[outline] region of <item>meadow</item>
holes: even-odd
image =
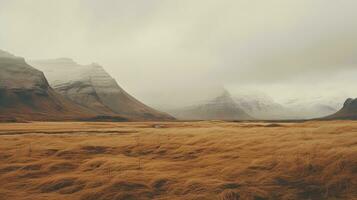
[[[272,200],[279,199],[286,200],[303,199],[320,200],[357,199],[357,121],[314,121],[299,123],[237,122],[211,121],[199,122],[125,122],[121,123],[103,122],[44,122],[22,123],[0,123],[0,200],[135,200],[148,199],[169,200],[176,199],[195,200],[213,199],[230,200]]]

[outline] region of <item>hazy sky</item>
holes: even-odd
[[[247,89],[264,92],[280,102],[296,97],[303,98],[317,97],[341,99],[350,96],[357,97],[357,1],[351,0],[181,0],[0,0],[0,48],[28,59],[70,57],[82,64],[94,62],[100,63],[127,91],[150,105],[166,105],[181,104],[206,98],[224,87],[234,92]]]

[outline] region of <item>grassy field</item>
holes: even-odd
[[[280,199],[284,200],[299,199],[310,200],[333,199],[357,199],[357,121],[288,123],[273,124],[269,123],[241,123],[212,121],[208,122],[127,123],[59,123],[49,123],[0,124],[0,200],[58,200],[96,200],[179,199],[266,200]]]

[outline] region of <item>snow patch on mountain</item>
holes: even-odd
[[[164,113],[155,110],[145,105],[133,97],[120,87],[114,79],[105,71],[103,67],[95,63],[88,65],[81,65],[68,58],[58,58],[60,59],[33,61],[31,61],[32,64],[43,71],[47,76],[51,86],[57,91],[79,104],[91,109],[100,114],[119,114],[135,120],[164,120],[173,119],[172,117]]]

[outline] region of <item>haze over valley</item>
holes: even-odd
[[[107,0],[0,0],[0,200],[357,200],[357,1],[309,0]]]
[[[355,88],[356,83],[357,25],[355,8],[357,3],[353,1],[338,2],[321,0],[312,1],[308,0],[296,1],[275,0],[263,2],[257,1],[210,1],[199,0],[194,2],[185,0],[180,2],[151,0],[144,3],[139,0],[134,0],[129,2],[110,0],[100,4],[93,0],[68,0],[58,1],[38,0],[34,2],[19,0],[1,0],[0,23],[2,29],[0,39],[1,49],[30,60],[65,58],[70,58],[81,64],[99,63],[129,93],[141,101],[159,110],[164,110],[189,106],[212,99],[220,95],[224,88],[232,93],[253,92],[264,93],[278,103],[284,105],[293,101],[306,102],[315,101],[332,102],[335,109],[341,108],[345,100],[357,96]]]
[[[336,98],[330,100],[321,98],[311,99],[294,99],[290,100],[284,104],[277,103],[273,98],[263,93],[242,91],[233,95],[228,90],[223,88],[219,94],[213,98],[193,104],[180,107],[180,103],[173,108],[162,108],[164,112],[153,109],[136,99],[119,86],[117,82],[107,73],[103,67],[98,64],[94,63],[87,65],[81,65],[69,58],[62,58],[46,60],[31,60],[27,63],[24,58],[17,57],[5,51],[1,51],[2,71],[2,87],[4,90],[3,110],[9,107],[13,109],[17,107],[16,103],[12,102],[11,98],[20,98],[23,104],[29,106],[39,104],[30,108],[29,112],[45,109],[46,107],[40,105],[42,100],[42,96],[28,97],[15,91],[15,97],[9,97],[7,91],[19,90],[36,95],[44,90],[52,91],[58,97],[78,108],[73,110],[81,110],[87,120],[89,116],[111,117],[116,116],[122,120],[172,120],[176,118],[180,120],[295,120],[321,118],[332,115],[342,108],[343,101],[339,102]],[[31,70],[39,74],[33,75],[24,73],[21,77],[21,70]],[[66,109],[59,108],[63,104],[56,100],[53,100],[57,106],[57,110],[61,112]],[[82,118],[78,116],[69,118],[76,119]],[[7,114],[11,120],[11,114]],[[29,105],[27,101],[32,101]]]

